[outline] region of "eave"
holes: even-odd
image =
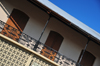
[[[49,7],[42,3],[45,2],[43,0],[28,0],[29,2],[35,5],[47,13],[50,12],[51,15],[60,21],[64,24],[75,30],[76,31],[84,36],[89,39],[96,43],[100,46],[100,37],[99,36],[100,36],[100,34],[93,30],[94,30],[79,21],[76,18],[74,18],[75,20],[78,21],[77,23],[79,22],[80,24],[76,24],[71,21],[70,21],[70,19],[68,19],[67,18],[59,14],[60,14],[55,11]],[[79,26],[84,26],[88,28],[88,30],[81,27]],[[44,0],[47,1],[47,0]],[[73,18],[73,17],[70,15]],[[80,24],[82,24],[80,25]],[[43,2],[42,1],[43,1]],[[55,5],[54,6],[55,6]],[[57,6],[56,6],[57,7]],[[89,31],[88,31],[89,30]]]

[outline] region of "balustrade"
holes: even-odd
[[[40,42],[39,41],[37,45],[37,42],[37,40],[30,36],[18,30],[7,24],[0,20],[0,33],[12,39],[25,46],[30,49],[31,49],[44,56],[57,63],[62,66],[82,66],[73,60],[69,58],[68,58],[65,56],[61,54],[55,50],[51,48]],[[35,45],[36,45],[38,46],[36,48]]]

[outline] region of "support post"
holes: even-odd
[[[37,48],[41,38],[42,37],[45,30],[48,24],[51,17],[51,15],[49,15],[49,17],[45,25],[39,38],[38,41],[37,41],[35,46],[34,47],[35,52],[36,51],[36,47]]]
[[[87,43],[85,47],[79,60],[79,65],[81,63],[83,56],[87,48],[88,44],[90,40],[88,39]]]
[[[51,17],[50,15],[44,27],[44,29],[43,29],[38,41],[40,41],[41,38],[48,24]]]

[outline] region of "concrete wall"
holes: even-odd
[[[5,22],[6,22],[8,17],[6,16],[8,16],[4,10],[5,9],[6,10],[1,2],[0,3],[0,20],[4,21]]]
[[[86,43],[87,43],[87,38],[80,34],[74,30],[65,25],[58,20],[53,17],[50,20],[48,25],[41,39],[41,42],[44,43],[45,43],[46,40],[48,36],[50,31],[52,30],[57,32],[63,36],[64,38],[64,39],[59,50],[59,52],[72,59],[76,61],[78,60],[80,54],[82,49],[84,48]],[[23,32],[34,38],[38,40],[43,29],[46,22],[49,17],[48,14],[43,11],[35,6],[24,0],[25,1],[21,0],[2,0],[1,2],[5,8],[8,12],[10,14],[12,12],[13,8],[19,9],[20,10],[27,14],[30,18]],[[93,42],[91,41],[89,44],[88,49],[87,47],[87,51],[91,52],[94,56],[95,54],[96,59],[94,65],[94,66],[98,66],[100,65],[99,61],[100,63],[100,54],[98,50],[100,50],[99,47],[100,49],[100,47]],[[3,11],[1,7],[0,8],[0,14],[3,14],[1,15],[0,16],[0,20],[2,20],[6,22],[8,17],[7,16],[5,12]]]

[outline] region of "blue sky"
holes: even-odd
[[[65,11],[79,20],[90,27],[96,31],[100,33],[100,0],[48,0],[50,1]]]

